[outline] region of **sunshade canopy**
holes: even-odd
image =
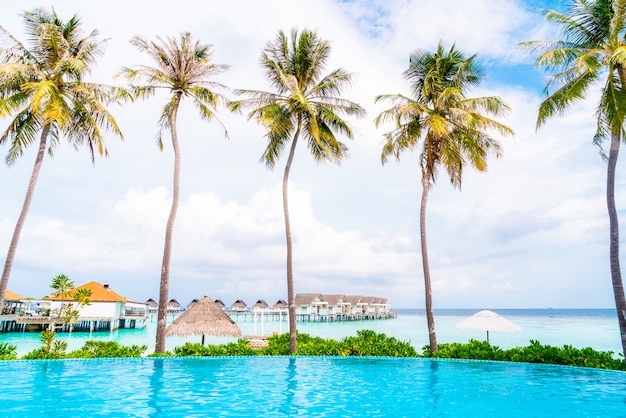
[[[508,332],[517,332],[521,331],[521,328],[515,324],[505,319],[496,313],[490,310],[483,310],[455,324],[456,327],[463,329],[473,329],[487,331],[487,341],[489,341],[489,331]]]
[[[238,325],[211,299],[207,295],[173,321],[166,329],[166,336],[170,336],[174,335],[186,337],[192,335],[213,336],[218,336],[241,337],[242,333]]]

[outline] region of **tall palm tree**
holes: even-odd
[[[93,160],[96,151],[101,155],[108,155],[104,142],[102,129],[112,131],[121,138],[121,133],[114,118],[104,106],[121,97],[122,90],[110,86],[86,82],[84,78],[103,52],[102,43],[97,37],[96,31],[87,34],[83,34],[81,21],[76,15],[64,23],[54,11],[37,10],[23,13],[28,44],[24,45],[0,25],[0,35],[6,46],[0,49],[0,118],[13,117],[0,139],[0,144],[10,143],[6,161],[11,166],[39,136],[39,146],[23,205],[12,236],[0,281],[0,306],[4,305],[4,294],[8,283],[20,236],[31,202],[45,152],[51,154],[64,136],[75,147],[86,144]]]
[[[268,144],[261,158],[268,168],[273,169],[283,150],[291,143],[283,177],[282,190],[287,252],[287,277],[290,343],[290,352],[294,353],[296,349],[296,337],[295,298],[292,261],[292,241],[288,202],[288,178],[299,137],[303,136],[314,159],[318,162],[330,161],[338,163],[345,157],[347,147],[336,138],[335,131],[352,138],[352,130],[341,116],[346,115],[364,116],[365,110],[358,104],[338,97],[344,88],[351,84],[353,75],[340,68],[322,76],[330,55],[331,47],[329,42],[320,38],[316,32],[306,29],[299,33],[295,28],[290,39],[283,31],[279,32],[274,40],[267,43],[262,55],[262,65],[275,92],[252,90],[236,90],[237,94],[247,96],[247,99],[230,102],[230,108],[234,111],[244,108],[252,109],[247,119],[255,119],[267,129]]]
[[[551,10],[546,11],[546,20],[558,24],[563,40],[526,42],[521,45],[534,52],[539,52],[535,64],[555,73],[548,79],[546,87],[547,98],[541,103],[538,114],[537,127],[542,126],[551,116],[563,114],[574,103],[586,97],[589,89],[595,87],[599,81],[603,82],[596,112],[597,118],[597,130],[592,141],[600,146],[604,140],[610,139],[609,155],[601,152],[608,162],[607,169],[606,195],[610,229],[609,262],[623,352],[626,359],[626,304],[619,258],[619,227],[615,201],[615,175],[620,143],[624,135],[624,117],[626,110],[626,0],[572,0],[567,14]]]
[[[182,33],[178,38],[170,37],[163,39],[158,36],[156,41],[148,41],[140,37],[135,37],[130,41],[138,50],[149,55],[156,66],[139,66],[133,69],[123,67],[122,74],[132,82],[138,81],[141,85],[133,86],[133,92],[136,97],[146,98],[155,94],[157,90],[165,90],[171,95],[161,111],[157,140],[159,148],[163,150],[162,134],[165,129],[169,128],[174,154],[173,194],[171,207],[167,223],[160,281],[160,292],[157,321],[156,352],[165,352],[165,336],[173,230],[179,200],[180,168],[181,160],[179,143],[177,133],[177,115],[182,98],[189,98],[199,111],[202,118],[209,122],[216,119],[215,109],[225,98],[214,89],[225,87],[211,79],[212,77],[226,70],[229,66],[212,63],[212,46],[203,44],[199,40],[194,41],[190,33]]]
[[[376,127],[389,120],[395,124],[394,129],[384,135],[386,140],[382,152],[382,164],[392,155],[398,160],[402,151],[415,149],[419,150],[419,162],[421,170],[422,192],[420,210],[420,237],[425,289],[425,300],[430,349],[433,353],[438,350],[432,302],[432,290],[426,238],[426,209],[428,194],[435,182],[440,166],[447,173],[453,186],[461,188],[463,168],[468,164],[482,172],[487,169],[487,157],[491,154],[500,156],[500,143],[488,134],[492,129],[503,135],[513,135],[512,129],[488,117],[501,115],[509,108],[499,97],[466,98],[467,90],[481,81],[482,70],[475,62],[476,55],[467,58],[453,46],[448,50],[440,42],[435,52],[418,51],[410,55],[409,67],[403,75],[410,83],[411,97],[398,94],[377,96],[376,102],[383,101],[391,102],[392,107],[382,112],[375,120]]]

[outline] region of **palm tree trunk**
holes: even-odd
[[[290,224],[288,197],[288,180],[290,169],[292,164],[299,135],[301,128],[301,121],[299,121],[297,129],[294,136],[285,168],[283,179],[283,203],[285,227],[287,251],[287,282],[288,300],[289,322],[290,346],[290,354],[294,354],[297,348],[296,308],[295,303],[295,298],[293,274],[292,255],[292,240]]]
[[[32,200],[35,188],[47,146],[47,139],[51,126],[47,123],[43,128],[40,139],[40,142],[35,162],[23,204],[21,211],[12,236],[4,266],[2,276],[0,280],[0,311],[4,306],[5,292],[6,290],[22,229],[24,225]]]
[[[180,168],[181,160],[179,143],[177,137],[176,120],[181,94],[177,92],[172,111],[170,121],[171,134],[175,160],[173,179],[173,192],[171,208],[167,223],[161,274],[159,302],[157,318],[157,328],[155,352],[160,353],[165,352],[165,336],[167,316],[167,309],[169,288],[170,266],[172,247],[173,229],[177,211],[179,198]]]
[[[621,137],[621,127],[617,127],[612,133],[608,162],[607,175],[607,186],[606,195],[610,226],[610,268],[614,295],[623,352],[626,361],[626,301],[621,273],[619,257],[619,225],[617,212],[615,202],[615,179],[616,167]]]
[[[422,182],[423,188],[420,209],[420,228],[421,248],[425,290],[425,304],[429,338],[430,351],[435,353],[438,349],[437,339],[436,337],[434,317],[432,302],[432,290],[430,273],[427,246],[426,231],[426,212],[427,200],[430,184],[426,177]]]

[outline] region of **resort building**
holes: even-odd
[[[264,310],[268,310],[269,308],[269,306],[263,299],[259,300],[252,306],[252,310],[255,311]]]
[[[312,321],[310,322],[380,319],[395,318],[396,314],[391,312],[386,298],[358,296],[351,295],[349,296],[336,294],[326,295],[319,293],[304,293],[295,295],[296,321]]]
[[[7,289],[5,291],[4,303],[4,307],[2,309],[2,315],[14,314],[22,309],[23,305],[22,301],[24,298],[20,295]]]
[[[71,329],[77,331],[113,330],[120,328],[141,328],[146,326],[147,303],[133,302],[110,289],[108,284],[103,284],[93,281],[71,289],[69,297],[65,299],[52,297],[36,300],[21,299],[22,309],[12,314],[0,316],[0,331],[40,331],[46,328],[53,328],[59,330],[70,331],[70,325],[63,325],[63,320],[58,314],[62,305],[75,304],[72,299],[72,293],[79,289],[85,289],[91,292],[89,299],[91,304],[80,307],[76,306],[79,315],[77,321],[72,324]]]
[[[168,302],[167,307],[167,313],[169,314],[173,314],[175,315],[181,313],[183,310],[180,303],[175,299],[172,299]]]
[[[194,306],[195,304],[199,302],[199,299],[195,298],[190,302],[189,303],[186,308],[187,310]]]
[[[230,306],[230,310],[232,311],[239,312],[244,312],[248,310],[247,308],[247,304],[243,301],[244,300],[238,299]]]
[[[272,307],[272,309],[279,310],[287,310],[288,308],[288,303],[284,300],[278,300]]]
[[[148,314],[156,314],[158,310],[158,303],[154,300],[151,298],[145,302],[147,306],[147,310]]]

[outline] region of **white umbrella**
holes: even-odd
[[[466,319],[463,320],[455,324],[456,327],[463,329],[472,329],[483,330],[487,332],[487,342],[489,342],[489,331],[510,332],[517,332],[521,331],[521,328],[515,324],[505,319],[493,311],[487,310],[483,310]]]

